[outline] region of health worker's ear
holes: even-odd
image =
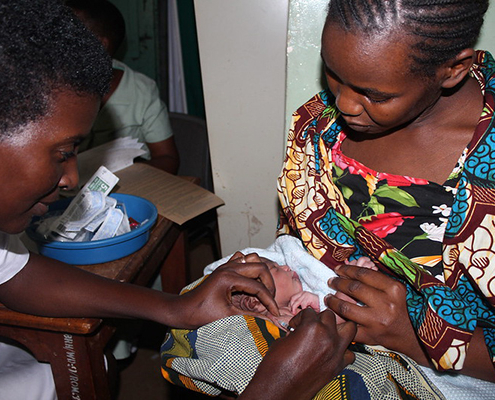
[[[109,39],[107,37],[98,35],[98,37],[103,45],[103,46],[107,52],[108,53],[110,53],[111,49],[111,43]]]
[[[443,80],[442,84],[442,88],[447,89],[452,89],[457,85],[464,80],[474,62],[476,52],[472,48],[468,48],[461,51],[454,59],[449,61],[440,67],[439,73],[441,74]]]

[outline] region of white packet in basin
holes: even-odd
[[[106,217],[107,213],[107,210],[111,208],[115,208],[116,204],[117,204],[117,200],[111,197],[106,197],[105,199],[106,203],[105,212],[103,212],[99,214],[88,224],[84,227],[84,230],[94,233],[101,225],[104,221]]]
[[[78,200],[71,209],[71,213],[66,214],[67,220],[64,226],[64,230],[67,232],[79,232],[98,216],[104,213],[107,208],[107,205],[104,193],[95,191],[89,191],[84,193],[79,197],[71,202],[71,207],[76,200]]]
[[[71,239],[75,238],[77,232],[67,231],[67,224],[75,219],[71,216],[77,211],[73,210],[80,206],[81,198],[85,196],[86,193],[91,191],[102,192],[105,197],[106,197],[118,182],[119,178],[117,177],[105,167],[101,166],[71,202],[63,214],[55,221],[51,227],[51,231],[61,236]],[[84,226],[80,226],[80,230],[84,228]]]
[[[108,211],[105,219],[103,223],[100,228],[96,232],[91,240],[93,241],[98,240],[114,237],[115,236],[124,216],[123,212],[119,209],[115,208],[108,209]]]

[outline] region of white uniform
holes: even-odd
[[[51,368],[49,364],[40,363],[27,352],[16,346],[8,340],[0,337],[0,399],[19,400],[33,399],[40,400],[52,400],[57,399]],[[5,283],[22,270],[29,260],[29,252],[17,236],[0,232],[0,284]]]

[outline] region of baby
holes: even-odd
[[[301,310],[310,307],[317,312],[323,311],[320,306],[321,302],[319,296],[313,293],[303,290],[303,286],[300,278],[296,272],[291,269],[288,265],[280,265],[273,261],[264,257],[259,258],[268,266],[274,281],[276,291],[275,294],[275,300],[279,306],[280,316],[276,317],[269,313],[259,300],[255,297],[240,293],[233,296],[233,299],[238,307],[244,310],[258,313],[270,320],[283,329],[287,330],[288,322]],[[359,266],[370,269],[377,270],[375,264],[367,257],[362,257],[352,261],[346,261],[346,264]],[[356,303],[356,301],[342,293],[337,292],[336,296],[351,302]],[[336,314],[337,324],[345,321]]]

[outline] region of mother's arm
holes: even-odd
[[[334,271],[340,276],[332,279],[329,284],[333,288],[348,295],[364,304],[363,307],[345,301],[334,296],[328,296],[326,300],[327,306],[343,318],[356,322],[358,326],[356,341],[372,345],[381,345],[391,350],[400,352],[412,358],[421,365],[431,366],[429,360],[422,347],[409,318],[406,303],[406,289],[404,285],[380,272],[349,265],[340,265]],[[471,341],[464,366],[460,373],[489,381],[495,381],[495,371],[484,342],[482,330],[477,328]]]

